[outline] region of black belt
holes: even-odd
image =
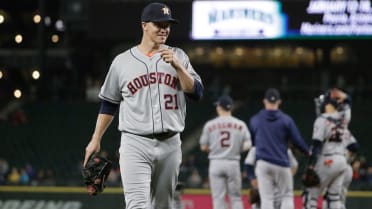
[[[327,153],[326,154],[322,154],[323,156],[327,156],[340,155],[344,155],[340,153]]]
[[[151,139],[156,139],[162,141],[172,137],[176,135],[177,134],[179,133],[177,132],[168,132],[156,133],[144,135],[140,134],[133,133],[125,131],[122,132],[127,133],[143,137]]]

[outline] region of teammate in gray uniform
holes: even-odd
[[[337,88],[333,88],[328,90],[323,94],[316,98],[315,97],[316,112],[319,117],[324,111],[324,99],[334,99],[337,103],[337,111],[340,116],[342,123],[341,125],[347,129],[349,124],[351,120],[351,97],[345,92]],[[343,208],[345,208],[347,193],[352,180],[352,168],[350,163],[355,153],[353,153],[347,150],[347,144],[344,144],[345,148],[345,155],[348,162],[347,168],[345,170],[342,174],[343,176],[343,187],[341,191],[340,198],[341,199]],[[330,204],[329,202],[330,198],[328,196],[328,191],[326,191],[324,197],[323,205],[323,209],[328,209]],[[348,129],[347,134],[354,138],[352,141],[357,141]]]
[[[252,188],[259,189],[257,185],[257,180],[255,175],[253,171],[254,171],[253,167],[255,167],[256,161],[256,148],[252,147],[249,151],[245,159],[244,163],[247,168],[247,172],[248,178],[250,181]],[[291,170],[292,175],[293,177],[296,173],[298,168],[298,162],[290,148],[289,150],[288,148],[288,154]],[[276,209],[280,209],[281,203],[278,191],[274,191],[274,208]],[[252,205],[252,209],[259,209],[260,207],[259,205],[253,204]]]
[[[180,134],[184,129],[186,112],[186,96],[197,100],[202,97],[203,87],[200,77],[194,70],[187,56],[183,50],[165,45],[170,29],[171,23],[178,22],[172,18],[171,11],[167,5],[159,3],[150,3],[142,10],[141,23],[143,34],[140,44],[116,56],[111,65],[99,95],[101,106],[93,135],[86,149],[84,165],[91,154],[100,150],[100,144],[103,134],[111,123],[116,111],[120,107],[118,128],[121,133],[121,144],[119,149],[120,157],[119,161],[127,209],[171,209],[182,156]]]
[[[245,123],[231,114],[233,102],[230,96],[221,96],[216,104],[216,111],[218,116],[205,124],[200,139],[200,146],[202,151],[209,152],[208,157],[210,161],[209,168],[209,177],[214,209],[226,209],[225,197],[227,191],[231,204],[231,208],[236,209],[243,209],[241,194],[242,181],[241,176],[240,162],[241,152],[248,150],[251,145],[251,136]]]
[[[309,209],[316,209],[318,196],[326,189],[327,190],[328,208],[333,209],[339,209],[344,207],[344,206],[341,200],[341,195],[343,187],[344,176],[343,174],[347,168],[347,161],[345,155],[345,147],[352,152],[356,152],[357,146],[355,139],[344,125],[344,116],[337,111],[338,101],[327,96],[323,102],[324,112],[315,120],[313,132],[313,142],[311,155],[309,161],[308,169],[314,169],[320,178],[320,187],[315,187],[307,188],[304,193],[304,208]]]

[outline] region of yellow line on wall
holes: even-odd
[[[87,193],[87,191],[85,187],[57,187],[37,186],[0,186],[0,192],[20,192],[41,193]],[[107,188],[105,189],[103,194],[122,193],[124,193],[123,192],[122,188],[118,187],[114,187],[116,188]]]
[[[0,186],[0,193],[3,192],[18,192],[41,193],[87,193],[86,188],[84,187],[63,187],[57,186],[59,187],[36,186]],[[202,195],[210,195],[210,190],[208,189],[185,189],[183,194]],[[348,196],[351,197],[366,197],[371,198],[372,196],[372,191],[349,191]],[[104,190],[103,194],[122,194],[124,190],[120,187],[114,187],[110,188],[110,187]],[[243,189],[242,192],[243,195],[247,195],[249,191],[248,189]],[[293,193],[296,195],[301,195],[302,191],[298,190],[297,190]]]

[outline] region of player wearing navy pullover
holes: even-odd
[[[291,173],[289,160],[287,151],[289,142],[290,142],[307,156],[309,152],[308,147],[301,136],[292,118],[280,110],[279,107],[281,103],[280,94],[278,90],[270,87],[265,93],[265,96],[263,101],[265,108],[252,117],[250,121],[250,129],[253,142],[256,149],[256,166],[255,171],[257,178],[259,191],[261,199],[261,209],[274,209],[274,191],[278,191],[281,203],[281,208],[292,209],[294,208],[293,197],[293,179]],[[248,167],[248,176],[252,175],[253,169]],[[251,182],[253,185],[257,182]]]
[[[261,159],[277,165],[286,167],[290,167],[289,159],[287,152],[288,146],[288,142],[290,142],[304,153],[308,153],[308,147],[305,143],[300,134],[292,118],[280,110],[273,110],[263,109],[253,117],[250,122],[250,126],[256,148],[256,156],[257,160]]]

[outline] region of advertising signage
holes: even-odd
[[[235,1],[227,0],[225,1],[194,1],[192,7],[192,25],[191,38],[195,40],[232,39],[280,39],[303,38],[372,38],[372,5],[370,0],[319,0],[297,1],[259,0],[237,0]]]

